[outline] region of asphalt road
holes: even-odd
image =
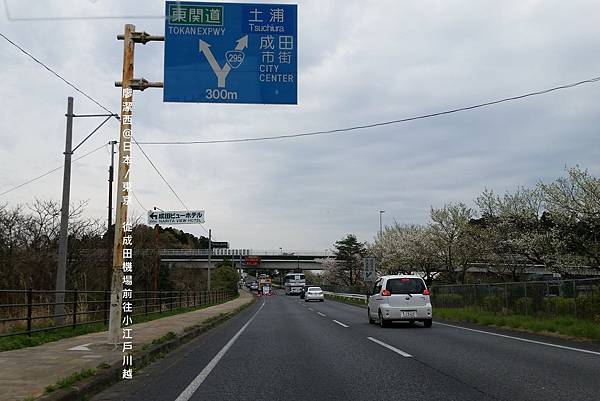
[[[528,400],[600,400],[600,345],[579,343],[465,325],[451,325],[435,321],[431,329],[399,323],[388,329],[368,324],[365,309],[332,301],[308,304],[298,298],[280,295],[263,298],[255,305],[222,325],[176,350],[163,359],[137,373],[132,381],[122,382],[94,397],[92,401],[123,400],[131,401],[270,400],[367,400],[375,399],[398,400]]]

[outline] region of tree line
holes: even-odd
[[[566,169],[566,175],[548,183],[540,182],[532,188],[521,187],[501,195],[487,188],[473,201],[477,208],[468,207],[464,202],[448,203],[441,207],[431,207],[428,224],[402,224],[395,222],[387,227],[369,243],[360,243],[353,234],[335,243],[335,258],[325,262],[324,278],[326,283],[348,286],[361,285],[362,275],[362,256],[371,255],[378,259],[378,274],[420,272],[428,282],[435,278],[439,282],[462,283],[469,281],[469,268],[482,267],[491,279],[518,281],[523,279],[525,271],[533,266],[539,266],[568,278],[582,276],[591,271],[600,272],[600,180],[578,166]]]
[[[28,289],[53,290],[55,286],[57,265],[60,221],[60,206],[58,202],[37,199],[33,203],[11,207],[6,204],[0,204],[0,289]],[[166,265],[160,265],[159,249],[208,249],[208,238],[202,236],[198,237],[171,227],[151,227],[141,223],[141,218],[136,218],[133,225],[133,250],[134,282],[138,291],[204,290],[206,273],[197,274],[192,278],[175,272]],[[66,288],[84,291],[106,290],[110,288],[114,234],[114,226],[108,229],[102,220],[85,217],[86,201],[70,206],[68,238],[67,277]],[[213,272],[213,289],[233,289],[237,287],[237,273],[231,268],[217,266]]]

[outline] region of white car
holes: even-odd
[[[389,326],[392,321],[407,321],[411,323],[418,321],[423,322],[424,326],[428,328],[432,326],[432,307],[430,299],[430,293],[423,279],[418,276],[410,275],[390,275],[381,277],[376,281],[368,301],[368,317],[369,323],[375,323],[376,321],[383,327]]]
[[[314,300],[322,302],[324,302],[324,295],[322,289],[319,287],[308,287],[304,295],[305,299],[305,303],[306,302]]]

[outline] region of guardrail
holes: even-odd
[[[110,291],[80,291],[76,290],[64,291],[64,302],[60,303],[54,302],[56,291],[37,290],[30,289],[26,290],[0,290],[0,337],[23,335],[31,336],[32,333],[49,331],[69,327],[74,329],[79,326],[97,323],[107,323],[109,315]],[[217,290],[215,291],[137,291],[133,293],[136,297],[124,300],[132,303],[132,317],[170,311],[178,308],[205,306],[229,300],[238,294],[234,291]],[[58,315],[54,314],[54,307],[59,304],[64,304],[66,313]],[[63,317],[65,324],[55,326],[54,319],[58,317]]]
[[[327,291],[323,291],[324,294],[329,295],[338,296],[347,298],[351,298],[365,300],[367,299],[367,296],[363,294],[354,294],[338,293]]]

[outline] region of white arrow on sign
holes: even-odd
[[[218,83],[218,88],[225,88],[226,84],[226,78],[230,71],[231,67],[227,61],[223,67],[220,67],[210,49],[211,45],[201,39],[199,41],[200,52],[204,54],[211,68],[217,77]],[[237,40],[237,44],[234,51],[241,51],[248,47],[248,35],[246,35]]]

